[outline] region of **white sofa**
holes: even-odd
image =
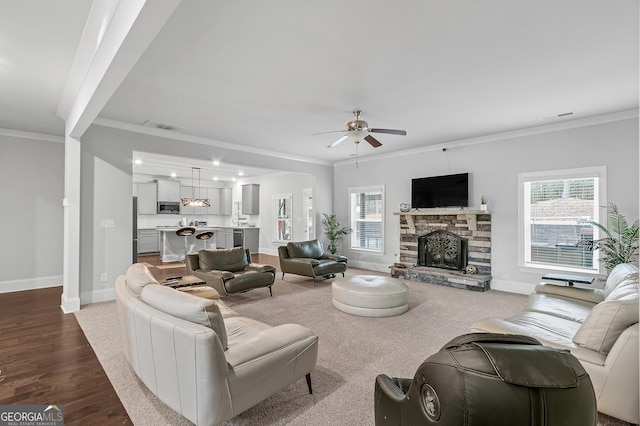
[[[220,301],[188,293],[200,294],[209,297],[218,293],[206,287],[193,292],[180,291],[158,284],[144,265],[135,264],[128,269],[126,274],[116,279],[116,298],[123,349],[132,368],[148,389],[167,405],[197,425],[217,425],[239,414],[305,375],[311,393],[310,373],[317,361],[318,337],[307,328],[294,324],[286,324],[273,327],[239,315]]]
[[[598,411],[631,423],[640,424],[639,403],[639,389],[638,268],[631,264],[622,264],[615,267],[608,276],[604,289],[588,289],[548,284],[539,284],[531,295],[524,311],[504,320],[495,318],[483,319],[472,325],[472,331],[524,335],[533,337],[545,345],[568,350],[581,362],[590,376],[596,395]]]

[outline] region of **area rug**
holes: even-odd
[[[313,394],[308,393],[305,380],[301,379],[226,423],[226,425],[374,425],[374,384],[377,374],[411,378],[420,364],[453,337],[469,332],[471,324],[481,318],[490,316],[507,317],[521,310],[526,303],[526,296],[491,290],[483,293],[409,281],[409,310],[402,315],[384,318],[359,317],[338,311],[331,304],[331,280],[314,281],[304,277],[286,275],[283,281],[277,277],[271,298],[267,289],[258,289],[228,298],[226,302],[239,313],[274,326],[286,323],[302,324],[319,335],[319,352],[317,365],[312,374]],[[115,302],[105,302],[83,306],[76,316],[91,345],[135,425],[189,425],[188,421],[166,406],[147,390],[130,368],[121,349]],[[598,426],[616,426],[624,423],[600,414]],[[350,268],[347,275],[380,274]]]

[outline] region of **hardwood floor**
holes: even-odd
[[[65,425],[122,425],[132,424],[128,415],[73,314],[64,314],[60,307],[61,287],[41,289],[0,294],[0,405],[63,404]],[[138,261],[151,264],[150,270],[159,281],[172,276],[187,274],[183,263],[162,264],[159,254],[139,256]],[[278,267],[278,256],[253,255],[253,262],[271,264]]]
[[[6,405],[41,404],[56,404],[64,406],[64,420],[66,425],[113,425],[132,424],[130,419],[73,314],[64,314],[60,307],[61,287],[42,289],[0,294],[0,404]]]

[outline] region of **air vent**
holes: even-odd
[[[154,121],[149,120],[144,123],[143,122],[143,127],[147,127],[159,129],[167,131],[179,133],[183,131],[183,129],[169,124],[156,122]]]
[[[571,116],[575,114],[575,112],[571,111],[572,112],[567,112],[559,114],[553,116],[545,117],[540,118],[541,121],[552,120],[564,118]]]

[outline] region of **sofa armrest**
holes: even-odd
[[[555,284],[538,284],[535,288],[535,292],[581,300],[596,304],[602,302],[604,299],[604,292],[600,289],[589,289],[574,287],[554,285]]]
[[[346,263],[347,261],[347,257],[342,255],[338,255],[334,254],[324,253],[321,257],[321,259],[327,259],[332,260],[338,262],[342,262]]]
[[[271,265],[253,263],[249,263],[245,268],[245,270],[253,270],[259,272],[271,272],[275,273],[275,268]]]

